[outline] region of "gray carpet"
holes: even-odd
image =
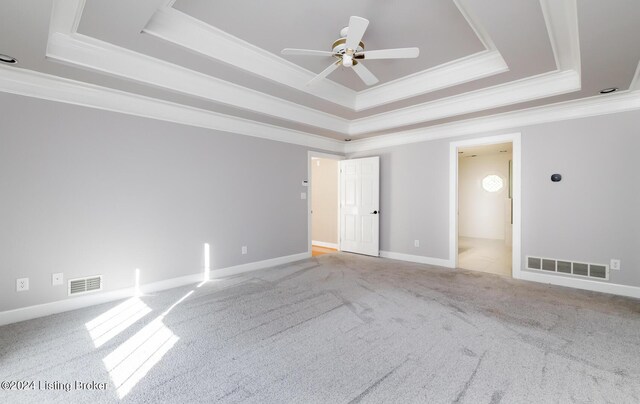
[[[6,326],[0,328],[0,380],[72,383],[77,380],[106,383],[106,390],[33,390],[0,392],[0,402],[119,402],[152,402],[347,403],[351,402],[506,403],[640,403],[640,301],[631,299],[519,281],[471,271],[433,268],[423,265],[338,253],[209,283],[165,291],[134,301],[112,303]]]

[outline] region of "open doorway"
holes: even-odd
[[[310,218],[309,222],[310,232],[310,249],[312,256],[316,256],[334,253],[339,250],[339,161],[343,157],[311,152],[309,156],[309,198]]]
[[[450,266],[480,271],[519,278],[521,273],[521,201],[521,133],[502,135],[451,142],[450,155]]]
[[[512,143],[504,143],[459,147],[458,152],[458,264],[460,268],[492,273],[512,277],[512,227],[513,223],[512,206],[512,173],[513,151]]]

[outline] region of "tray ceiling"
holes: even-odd
[[[260,124],[292,134],[325,136],[332,139],[363,138],[401,133],[472,118],[598,95],[599,88],[618,87],[626,91],[632,84],[640,56],[635,40],[640,34],[640,3],[627,1],[569,0],[493,0],[490,8],[484,0],[415,0],[400,2],[351,1],[297,2],[286,0],[276,2],[183,0],[97,1],[68,0],[40,1],[4,0],[0,5],[0,52],[20,59],[16,68],[124,92],[213,114]],[[304,84],[327,65],[327,59],[279,55],[283,47],[326,50],[352,14],[371,20],[363,39],[368,50],[416,46],[422,50],[418,59],[366,61],[366,66],[381,79],[378,85],[366,88],[352,71],[342,67],[313,89]]]

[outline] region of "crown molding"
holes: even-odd
[[[558,70],[573,70],[581,75],[581,61],[580,50],[577,5],[576,0],[540,0],[542,10]]]
[[[350,109],[354,108],[356,92],[331,80],[324,80],[311,87],[306,85],[316,74],[272,53],[240,39],[204,22],[170,7],[160,7],[148,22],[142,32],[156,37],[213,59],[221,61],[254,74],[258,75],[337,104]]]
[[[160,7],[148,23],[143,32],[211,58],[221,61],[279,83],[354,110],[358,111],[382,105],[508,71],[508,67],[486,32],[476,19],[472,18],[460,1],[454,2],[480,40],[486,47],[485,51],[456,60],[358,92],[326,79],[311,88],[305,84],[317,74],[272,53],[255,46],[191,16],[169,7]]]
[[[29,70],[12,67],[0,66],[0,91],[20,95],[93,108],[164,121],[283,142],[335,152],[342,152],[344,147],[343,142],[324,137],[209,111],[148,97]]]
[[[54,33],[48,37],[47,57],[63,62],[167,89],[181,93],[291,121],[344,133],[348,131],[349,122],[345,119],[244,87],[155,58],[77,33],[71,34]]]
[[[80,20],[85,6],[86,0],[54,0],[53,2],[49,28],[49,34],[58,33],[72,34],[77,32]]]
[[[478,111],[579,90],[580,78],[575,71],[558,71],[474,91],[409,107],[350,121],[218,79],[83,35],[55,33],[49,36],[48,56],[66,62],[187,94],[285,119],[350,135],[356,135]]]
[[[581,86],[581,64],[576,0],[540,0],[542,9],[557,67],[556,71],[462,94],[375,115],[351,121],[349,134],[353,136],[386,129],[444,118],[547,97],[580,90]],[[459,2],[464,0],[457,0],[458,6],[470,23],[474,17],[468,13],[468,8],[462,6]],[[489,36],[484,34],[485,40],[490,40]],[[485,46],[495,46],[488,42]],[[482,38],[482,32],[476,32]],[[480,26],[478,23],[471,26]]]
[[[340,153],[353,153],[445,138],[450,138],[552,122],[623,112],[640,109],[640,91],[629,91],[575,100],[468,120],[374,137],[346,143],[320,136],[199,109],[165,101],[19,68],[0,66],[0,91],[26,96],[170,122],[299,145],[316,149]]]
[[[640,90],[640,62],[639,62],[629,88],[629,91],[635,91]]]
[[[483,45],[487,50],[498,50],[494,43],[491,37],[488,33],[484,28],[475,14],[471,12],[471,8],[466,4],[468,0],[453,0],[454,3],[467,22]]]
[[[501,54],[496,49],[482,52],[428,69],[423,71],[358,92],[356,99],[355,111],[361,111],[404,99],[473,81],[508,71],[509,69]]]
[[[352,136],[453,116],[555,95],[579,89],[579,70],[559,71],[433,101],[352,121],[253,90],[95,39],[74,33],[85,0],[57,0],[54,4],[51,26],[64,31],[50,34],[47,55],[58,60],[205,99]],[[502,71],[507,67],[498,51],[490,50],[411,76],[390,85],[381,85],[379,93],[375,88],[366,91],[358,108],[369,108],[386,100],[403,98],[409,88],[419,91],[439,89],[462,80],[469,80],[470,75],[485,76],[498,69]],[[550,29],[554,52],[561,60],[573,60],[570,56],[579,54],[577,40],[567,40],[571,35],[554,34],[577,32],[576,8],[548,5],[544,16]],[[198,43],[206,42],[198,35],[209,29],[227,42],[225,46],[252,47],[251,52],[262,58],[281,58],[246,43],[175,10],[161,7],[159,18],[181,15],[193,26],[198,25],[200,30],[192,33],[191,39],[199,39]],[[462,4],[462,0],[456,0],[456,4],[485,46],[494,47],[492,41]],[[576,0],[566,0],[568,5]],[[552,0],[541,0],[542,4]],[[393,88],[401,89],[394,93]]]
[[[577,72],[571,71],[556,71],[499,85],[412,106],[351,121],[349,133],[352,135],[356,135],[434,120],[528,101],[580,90],[580,78]]]
[[[366,139],[356,140],[344,145],[344,153],[352,153],[382,149],[384,148],[440,139],[479,134],[500,130],[510,129],[539,124],[631,111],[640,109],[640,91],[626,91],[607,95],[602,95],[510,112],[429,127],[399,132],[392,134],[378,136]]]

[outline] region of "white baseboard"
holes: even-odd
[[[116,290],[70,298],[62,300],[0,312],[0,326],[82,308],[127,298],[135,295],[134,287]],[[227,268],[209,271],[212,279],[217,279],[250,271],[267,268],[304,259],[310,257],[309,252],[244,264]],[[204,272],[198,273],[145,284],[140,286],[140,291],[144,294],[170,289],[204,281]]]
[[[251,271],[262,269],[285,264],[305,259],[312,256],[308,251],[303,253],[286,256],[260,261],[248,263],[222,269],[212,270],[210,272],[211,279],[218,279]]]
[[[451,268],[454,268],[455,266],[450,260],[437,258],[406,254],[386,251],[380,251],[380,257],[386,258],[417,263],[439,266]]]
[[[517,279],[549,284],[605,293],[631,297],[640,299],[640,287],[630,286],[603,282],[586,279],[564,277],[532,272],[523,270],[513,274],[513,278]]]
[[[312,245],[318,246],[321,247],[336,249],[338,249],[338,244],[336,243],[331,243],[319,241],[312,240]]]

